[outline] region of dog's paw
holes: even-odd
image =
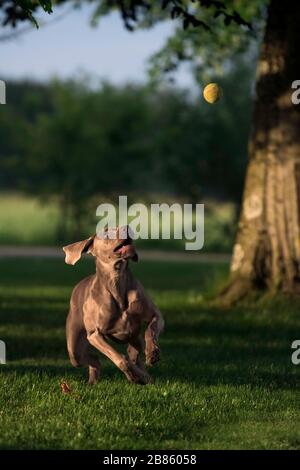
[[[132,363],[129,363],[127,368],[124,372],[129,382],[137,384],[140,384],[145,385],[152,382],[152,379],[150,375],[145,371],[141,369]]]
[[[158,362],[160,359],[160,350],[158,346],[154,346],[149,352],[146,352],[146,364],[149,366],[151,366]]]
[[[146,371],[142,371],[140,378],[141,379],[141,383],[144,384],[149,384],[153,383],[153,379]]]

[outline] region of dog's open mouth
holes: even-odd
[[[133,260],[133,261],[137,261],[138,257],[134,247],[130,238],[126,238],[128,239],[123,240],[115,247],[113,251],[117,254],[121,256],[123,258],[129,258]]]
[[[116,252],[121,253],[126,250],[128,246],[132,245],[132,243],[131,239],[127,238],[128,239],[123,240],[115,247],[113,251]]]

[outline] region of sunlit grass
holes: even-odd
[[[62,242],[57,240],[57,229],[60,215],[58,202],[54,199],[43,201],[27,195],[18,193],[0,193],[0,244],[11,245],[56,245]],[[235,230],[234,213],[234,208],[232,204],[218,203],[211,201],[205,201],[205,210],[204,245],[203,252],[230,252],[233,242]],[[138,247],[146,249],[175,250],[184,251],[186,241],[173,239],[172,235],[170,240],[155,239],[137,240]],[[87,207],[87,221],[83,230],[82,237],[86,237],[95,232],[99,217],[96,217],[96,208],[103,200],[95,198],[94,203]],[[174,201],[156,196],[155,203],[167,202],[171,205]],[[194,229],[196,221],[194,213],[193,217]],[[159,223],[161,232],[161,219]],[[180,205],[184,202],[179,200]],[[69,242],[68,238],[64,241]]]
[[[0,366],[0,419],[1,425],[0,444],[1,448],[110,449],[202,449],[257,448],[300,449],[299,369],[290,362],[292,341],[298,337],[300,329],[299,302],[279,298],[275,301],[261,301],[257,304],[241,305],[231,310],[224,310],[211,305],[207,299],[227,275],[227,266],[206,265],[194,263],[163,263],[145,262],[133,266],[134,270],[163,312],[166,322],[166,330],[161,339],[162,361],[150,371],[156,383],[145,387],[131,385],[109,360],[102,358],[102,380],[92,388],[86,385],[87,372],[83,369],[75,369],[69,364],[66,352],[64,326],[71,289],[78,280],[93,271],[93,263],[83,259],[76,267],[65,266],[61,260],[35,260],[1,261],[0,278],[0,337],[7,345],[7,365]],[[69,395],[62,395],[60,388],[60,380],[67,381],[73,392]]]
[[[0,244],[17,245],[41,245],[53,244],[55,238],[55,234],[58,218],[58,208],[56,204],[47,202],[43,204],[35,198],[17,194],[2,194],[0,197]]]

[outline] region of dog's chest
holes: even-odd
[[[90,315],[91,309],[91,303],[89,306],[89,310],[85,316],[85,324],[88,331],[97,328],[101,333],[119,341],[126,342],[131,338],[138,335],[141,327],[141,319],[142,306],[137,296],[132,293],[121,302],[111,294],[105,296],[99,299],[94,299],[92,309],[94,314]]]

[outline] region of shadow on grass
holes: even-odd
[[[74,266],[69,266],[64,263],[63,259],[45,259],[41,258],[25,259],[4,259],[0,260],[1,267],[0,276],[1,286],[27,287],[29,286],[59,288],[67,289],[71,291],[77,282],[86,276],[95,273],[95,263],[92,257],[84,257],[79,263]],[[142,263],[132,264],[131,267],[136,277],[141,280],[148,289],[154,289],[158,291],[169,290],[188,289],[207,290],[211,286],[227,275],[228,267],[226,264],[214,265],[207,263],[170,262],[158,261],[143,261]]]
[[[297,387],[298,378],[296,374],[296,368],[290,363],[290,343],[283,337],[272,338],[263,336],[265,332],[263,327],[255,328],[256,345],[251,340],[254,333],[248,330],[239,332],[235,327],[224,329],[222,338],[218,327],[215,331],[212,325],[206,325],[205,332],[198,335],[196,329],[192,332],[181,327],[166,332],[161,341],[163,357],[161,362],[149,371],[153,377],[157,379],[158,383],[175,382],[189,383],[196,386],[207,385],[219,385],[223,384],[236,386],[241,385],[259,386],[268,388],[291,389]],[[11,357],[7,360],[19,361],[21,363],[6,367],[7,373],[14,371],[18,374],[41,373],[60,379],[62,375],[66,375],[70,378],[87,380],[87,370],[81,368],[75,369],[65,361],[68,361],[63,331],[56,338],[43,338],[27,336],[21,336],[17,343],[17,347],[11,351]],[[114,365],[100,355],[100,359],[104,367],[103,373],[104,377],[114,379],[123,375]],[[7,336],[7,345],[16,344],[13,336]],[[25,364],[28,359],[35,362],[34,366]],[[283,334],[291,333],[289,327]],[[61,362],[67,363],[61,366]]]
[[[288,311],[283,311],[285,304],[239,306],[229,312],[209,305],[202,301],[190,303],[187,297],[189,290],[199,285],[206,287],[225,272],[222,266],[221,275],[218,266],[209,267],[181,264],[179,274],[177,263],[151,263],[139,268],[139,275],[145,286],[165,295],[163,312],[166,320],[166,330],[161,338],[162,362],[150,371],[159,385],[169,381],[193,384],[198,387],[202,385],[247,385],[271,388],[294,389],[297,385],[296,368],[290,363],[291,344],[300,330],[299,305],[288,305]],[[66,291],[77,280],[90,272],[92,263],[85,263],[77,272],[62,266],[60,260],[35,260],[30,266],[23,259],[23,263],[8,264],[6,276],[0,273],[0,277],[23,289],[33,289],[32,294],[23,295],[2,289],[0,320],[0,336],[7,344],[8,365],[0,372],[21,374],[46,374],[59,380],[64,376],[83,380],[87,379],[87,370],[68,367],[64,328],[68,307],[69,295]],[[104,359],[103,375],[112,380],[123,375],[108,359]],[[179,284],[183,294],[178,301],[169,291],[176,291]]]

